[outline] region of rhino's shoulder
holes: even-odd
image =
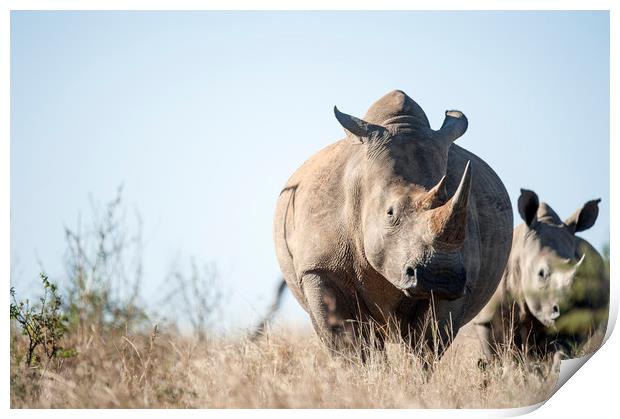
[[[329,144],[314,154],[303,163],[293,174],[287,182],[287,186],[306,184],[316,182],[324,183],[327,178],[332,178],[337,179],[345,169],[348,161],[351,155],[355,150],[350,141],[345,139]]]
[[[514,294],[507,286],[507,279],[505,275],[493,296],[485,306],[475,318],[473,323],[480,324],[492,324],[500,328],[506,320],[515,321],[528,321],[527,318],[535,319],[527,309],[527,305],[518,294]]]

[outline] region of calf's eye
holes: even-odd
[[[545,271],[542,269],[540,269],[538,273],[538,275],[539,279],[544,280],[546,277]]]

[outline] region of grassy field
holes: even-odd
[[[60,289],[42,272],[41,288],[32,292],[41,298],[28,300],[12,287],[11,322],[10,395],[12,408],[472,408],[497,408],[526,406],[545,400],[555,386],[558,371],[549,362],[533,361],[512,349],[485,367],[479,367],[480,352],[477,337],[465,326],[440,361],[425,351],[410,352],[405,344],[388,344],[385,354],[371,353],[367,363],[330,353],[319,342],[313,331],[277,325],[254,343],[243,335],[214,338],[211,332],[223,300],[213,269],[192,263],[189,270],[180,267],[168,276],[161,291],[161,302],[152,303],[160,310],[167,304],[168,320],[158,330],[152,324],[162,317],[141,303],[139,297],[142,274],[140,233],[124,229],[120,192],[118,197],[109,203],[88,229],[66,229],[67,253],[67,273]],[[190,324],[192,332],[185,336],[176,331],[178,324]],[[434,363],[433,368],[425,368],[421,360],[430,358]]]
[[[405,345],[392,344],[387,347],[387,360],[382,356],[374,356],[365,364],[330,354],[322,347],[313,333],[278,328],[255,343],[242,338],[198,341],[172,334],[154,331],[150,334],[132,335],[121,333],[102,335],[93,330],[66,337],[78,352],[77,356],[27,368],[22,360],[26,341],[19,335],[13,333],[11,357],[11,407],[16,408],[440,408],[497,408],[529,405],[544,400],[555,384],[558,375],[547,364],[515,363],[509,354],[483,370],[479,368],[477,342],[464,330],[430,374],[423,369],[418,359],[405,350]]]

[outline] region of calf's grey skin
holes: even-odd
[[[557,363],[559,353],[564,357],[566,348],[557,339],[552,339],[555,321],[561,314],[560,309],[568,296],[576,274],[584,261],[603,267],[601,256],[588,242],[576,236],[576,232],[583,231],[593,226],[597,218],[600,199],[590,201],[563,222],[548,204],[539,202],[538,196],[533,191],[522,189],[518,204],[519,212],[524,222],[514,229],[511,254],[500,284],[489,302],[473,321],[479,336],[484,354],[489,360],[498,353],[501,345],[505,347],[511,342],[526,353],[541,356],[552,354]]]
[[[369,327],[355,327],[361,322],[374,328],[375,344],[380,349],[392,330],[406,338],[420,331],[431,306],[431,295],[441,339],[446,343],[448,335],[473,318],[486,303],[497,287],[509,254],[513,219],[509,197],[501,181],[489,166],[478,157],[453,143],[465,132],[468,124],[466,117],[459,111],[447,111],[440,130],[432,130],[424,112],[417,103],[401,91],[392,91],[372,105],[362,120],[334,109],[335,115],[347,134],[346,138],[328,146],[307,160],[290,178],[280,193],[276,208],[273,231],[277,257],[285,280],[295,298],[308,314],[319,337],[333,350],[345,351],[368,339]]]

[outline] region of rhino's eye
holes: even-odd
[[[387,214],[390,218],[391,217],[395,214],[394,213],[393,207],[389,207],[387,210]]]

